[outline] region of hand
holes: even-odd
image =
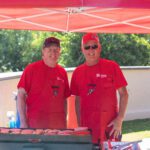
[[[116,118],[111,122],[109,123],[107,127],[111,127],[112,125],[112,128],[109,134],[109,136],[113,135],[113,138],[118,138],[121,133],[122,128],[122,124],[123,120],[118,117]]]

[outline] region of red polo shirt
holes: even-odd
[[[66,72],[62,67],[58,65],[54,68],[48,67],[42,60],[31,64],[26,67],[24,71],[18,84],[18,88],[24,88],[27,93],[27,97],[26,101],[27,107],[27,116],[28,122],[30,127],[35,128],[65,128],[66,121],[65,114],[64,106],[66,98],[70,95],[68,80]]]
[[[116,89],[127,85],[127,83],[118,64],[113,61],[108,60],[104,59],[100,59],[98,63],[96,65],[92,66],[88,66],[85,64],[83,64],[76,68],[76,69],[73,74],[71,82],[71,94],[74,95],[80,96],[80,100],[81,110],[80,109],[81,115],[81,126],[86,126],[92,129],[93,138],[93,142],[97,142],[99,140],[97,139],[104,140],[105,138],[105,132],[107,124],[115,118],[117,114],[118,110],[118,106],[116,93]]]

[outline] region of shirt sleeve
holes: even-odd
[[[123,75],[122,71],[120,67],[117,63],[115,63],[115,67],[114,70],[115,68],[114,77],[115,88],[117,89],[122,87],[127,86],[128,83],[127,82],[124,75]]]
[[[17,86],[18,90],[20,88],[24,88],[27,93],[29,93],[31,85],[32,71],[30,66],[27,66],[23,72],[23,73]]]

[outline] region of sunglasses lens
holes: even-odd
[[[85,46],[84,48],[85,50],[89,50],[90,48],[95,49],[99,48],[98,47],[98,45],[94,45],[90,46]]]
[[[85,50],[89,50],[90,48],[90,46],[85,46],[84,48]]]
[[[90,47],[92,47],[92,49],[97,49],[98,47],[98,45],[94,45]]]

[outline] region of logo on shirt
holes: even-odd
[[[64,80],[59,77],[57,77],[57,80],[60,81],[64,82]]]
[[[96,75],[97,79],[98,78],[102,75],[98,73]]]
[[[96,76],[98,78],[107,78],[107,74],[103,74],[97,73]]]

